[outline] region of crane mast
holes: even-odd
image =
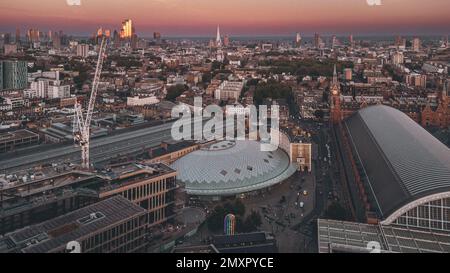
[[[81,105],[76,100],[75,106],[74,113],[75,111],[74,120],[74,140],[78,143],[81,148],[81,167],[85,169],[89,169],[90,167],[89,153],[90,141],[90,127],[97,94],[97,91],[99,83],[104,60],[106,55],[106,48],[107,42],[104,36],[98,53],[98,58],[91,91],[88,107],[84,117],[83,112]]]

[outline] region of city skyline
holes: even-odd
[[[128,1],[125,9],[123,2],[115,0],[108,2],[108,7],[104,7],[99,0],[82,1],[80,6],[68,6],[65,0],[43,0],[37,5],[24,0],[19,0],[12,3],[0,4],[0,9],[3,15],[0,19],[0,32],[13,32],[17,27],[21,29],[37,28],[45,30],[61,29],[70,34],[79,36],[90,35],[98,28],[120,29],[120,22],[126,18],[132,18],[139,36],[149,36],[155,31],[163,32],[167,36],[212,36],[212,30],[219,24],[223,33],[239,36],[276,36],[291,35],[299,32],[308,36],[316,32],[342,35],[350,33],[360,35],[409,34],[436,35],[447,34],[450,29],[450,20],[445,12],[450,9],[450,2],[443,0],[437,0],[430,3],[414,0],[408,2],[397,0],[383,0],[381,6],[369,6],[365,0],[348,0],[338,1],[320,0],[313,2],[283,0],[279,3],[258,0],[257,6],[255,0],[212,3],[204,0],[191,0],[187,1],[171,0],[145,1],[136,0]],[[426,9],[427,13],[422,12]]]

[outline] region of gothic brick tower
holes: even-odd
[[[331,99],[330,108],[330,119],[332,124],[336,124],[340,123],[342,119],[341,106],[340,89],[340,85],[338,81],[336,69],[336,65],[334,66],[334,70],[333,79],[330,88],[330,101]]]

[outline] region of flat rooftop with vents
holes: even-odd
[[[83,240],[90,237],[94,237],[98,234],[107,231],[121,224],[132,220],[138,225],[133,228],[145,227],[146,223],[143,219],[145,219],[146,210],[119,195],[55,218],[36,225],[32,225],[7,234],[3,237],[0,237],[0,253],[16,252],[31,253],[64,252],[68,242],[77,241],[84,246]],[[109,238],[97,239],[93,240],[93,245],[99,245],[103,242],[114,239],[121,235],[117,233],[114,237],[109,233]],[[92,245],[90,248],[95,249]]]

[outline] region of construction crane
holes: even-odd
[[[84,117],[81,104],[76,100],[74,108],[74,123],[73,127],[74,137],[75,142],[77,142],[81,148],[81,167],[84,169],[89,169],[90,167],[89,153],[90,139],[90,127],[94,108],[97,94],[97,91],[99,83],[104,60],[106,56],[106,48],[107,42],[104,36],[98,53],[98,58],[91,91],[88,107]]]

